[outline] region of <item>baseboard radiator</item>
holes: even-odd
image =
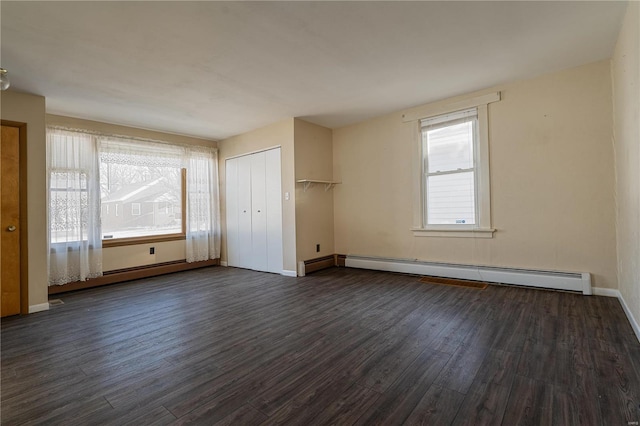
[[[592,295],[591,274],[587,272],[583,273],[531,270],[483,266],[463,265],[425,262],[421,261],[387,258],[356,256],[346,255],[345,267],[387,271],[419,275],[423,275],[506,284],[579,292],[588,295]]]

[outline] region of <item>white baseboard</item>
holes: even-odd
[[[48,303],[43,303],[29,306],[29,313],[35,313],[43,311],[49,310],[49,303],[47,302]]]
[[[640,326],[634,317],[626,302],[624,298],[620,295],[619,299],[626,315],[639,342],[640,342]]]
[[[593,294],[597,296],[613,297],[621,299],[621,295],[620,293],[617,289],[601,288],[594,287],[593,290]]]
[[[281,275],[291,277],[297,277],[297,273],[296,271],[288,270],[282,270]]]
[[[595,288],[594,286],[593,290],[595,296],[613,297],[617,298],[620,302],[634,332],[640,342],[640,326],[634,317],[625,300],[617,289],[601,288]]]
[[[220,264],[220,266],[226,267],[228,266],[228,262],[226,261],[222,261],[221,259]]]
[[[547,271],[472,265],[464,265],[437,263],[414,260],[357,256],[346,255],[345,267],[359,268],[422,275],[500,283],[569,291],[581,292],[586,295],[592,294],[590,273],[586,272],[579,273],[571,272]]]

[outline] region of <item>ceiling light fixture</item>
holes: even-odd
[[[4,91],[5,90],[9,88],[10,84],[10,82],[7,76],[8,71],[0,67],[0,90]]]

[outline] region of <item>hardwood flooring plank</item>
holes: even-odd
[[[355,424],[362,425],[399,425],[403,423],[426,393],[449,360],[451,355],[426,349],[404,371],[401,375],[375,402],[375,410],[363,413]]]
[[[478,424],[487,425],[497,425],[501,424],[510,393],[518,363],[521,353],[496,350],[491,350],[487,355],[472,384],[455,419],[454,425],[474,425]]]
[[[391,425],[427,422],[433,424],[550,424],[609,425],[637,421],[640,390],[640,345],[617,299],[495,285],[479,290],[421,283],[416,276],[336,267],[296,278],[232,268],[211,267],[58,295],[65,303],[42,313],[0,320],[0,424],[257,424],[262,423]]]
[[[548,425],[553,425],[553,385],[533,379],[520,376],[516,376],[511,390],[511,394],[506,408],[502,424],[505,425],[537,426]]]
[[[406,423],[412,425],[440,425],[449,424],[453,421],[464,398],[462,394],[434,384],[430,388],[414,409],[410,416],[407,418]]]
[[[215,426],[251,425],[262,424],[268,417],[248,404],[246,404],[218,422],[214,423]]]
[[[478,347],[467,345],[461,345],[451,358],[441,373],[435,381],[435,384],[457,392],[461,394],[466,394],[475,378],[476,374],[483,363],[489,351],[483,347]]]

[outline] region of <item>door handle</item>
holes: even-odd
[[[7,231],[10,232],[14,232],[16,229],[17,228],[13,225],[9,225],[7,228]]]

